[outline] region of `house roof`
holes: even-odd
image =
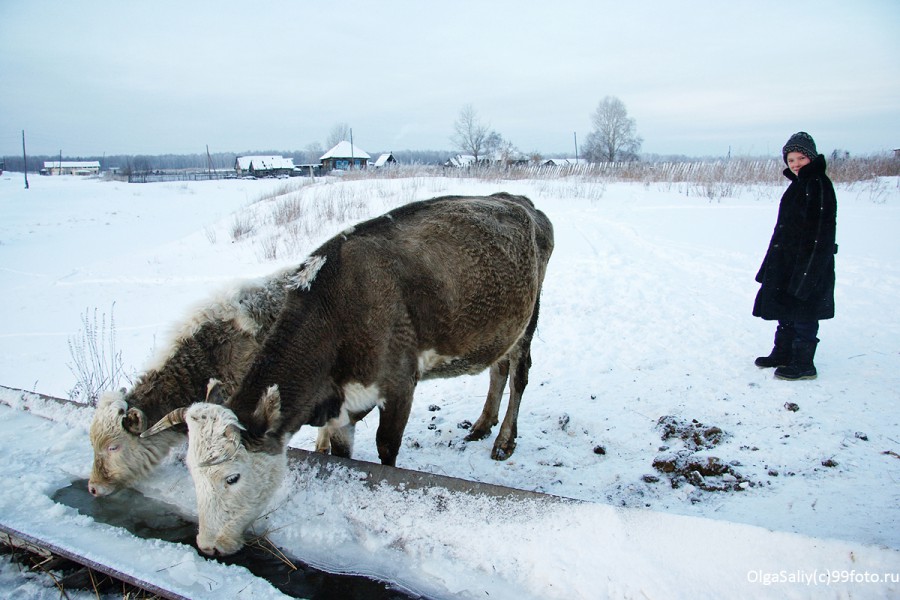
[[[320,157],[320,160],[324,160],[334,158],[355,158],[368,160],[372,157],[363,150],[347,141],[341,141],[331,149]]]
[[[237,158],[238,167],[242,170],[257,170],[290,169],[294,169],[293,159],[280,156],[242,156]]]
[[[392,158],[392,153],[382,153],[379,157],[374,164],[375,167],[380,167],[385,165],[388,161],[388,160]]]
[[[448,166],[461,167],[465,167],[474,164],[475,160],[474,155],[464,155],[460,154],[448,159],[447,164]]]

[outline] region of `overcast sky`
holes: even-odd
[[[335,124],[346,123],[352,128],[356,145],[369,152],[392,150],[452,150],[452,127],[463,107],[470,103],[482,120],[524,152],[574,155],[575,133],[580,145],[592,128],[590,117],[604,96],[619,97],[635,120],[645,153],[705,156],[777,154],[791,133],[804,129],[814,136],[822,153],[838,148],[863,155],[900,147],[900,3],[896,0],[819,0],[707,2],[681,1],[392,1],[281,2],[178,1],[127,2],[0,0],[0,155],[21,154],[21,131],[25,129],[29,154],[86,155],[184,153],[260,150],[302,150],[313,142],[323,145]]]

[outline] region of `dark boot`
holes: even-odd
[[[790,365],[779,367],[775,370],[775,377],[784,380],[798,380],[815,379],[817,376],[817,372],[813,362],[818,341],[818,339],[811,341],[795,341],[793,345],[793,355]]]
[[[773,349],[769,356],[756,358],[755,365],[761,368],[769,368],[789,365],[792,357],[792,348],[796,335],[795,329],[791,326],[783,326],[779,325],[776,330]]]

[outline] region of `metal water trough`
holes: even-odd
[[[367,485],[379,487],[386,485],[403,490],[430,488],[443,488],[451,492],[543,502],[578,502],[573,500],[545,494],[467,480],[332,456],[294,448],[288,448],[288,467],[293,468],[316,467],[313,471],[318,477],[323,479],[334,476],[335,470],[350,470],[355,480],[363,480]],[[62,548],[50,540],[9,526],[0,521],[0,531],[27,543],[167,599],[181,600],[184,596],[155,584],[98,562],[69,548]],[[0,385],[0,402],[42,416],[41,404],[61,405],[84,410],[86,420],[92,417],[92,408],[84,404],[68,400]],[[12,394],[21,402],[11,403],[7,398]],[[404,597],[401,592],[392,597]],[[304,564],[303,569],[312,569]]]

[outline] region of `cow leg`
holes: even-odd
[[[321,453],[348,458],[352,458],[352,453],[355,435],[355,420],[347,425],[341,426],[334,422],[329,422],[324,426],[319,428],[316,443],[316,451]]]
[[[331,426],[327,424],[318,428],[316,443],[315,448],[317,452],[325,454],[330,454],[331,450]]]
[[[490,366],[490,378],[489,389],[482,413],[465,438],[466,441],[475,441],[483,439],[490,435],[492,427],[498,423],[499,408],[503,392],[507,382],[510,364],[506,356]]]
[[[405,386],[401,390],[386,394],[384,405],[380,410],[379,424],[376,434],[376,444],[381,463],[385,465],[394,466],[402,441],[402,437],[410,415],[415,385],[415,378],[411,378],[411,385]]]
[[[355,422],[331,431],[331,453],[335,456],[347,458],[351,458],[352,454],[355,435]]]
[[[531,319],[525,333],[509,356],[510,386],[509,400],[506,414],[497,436],[491,455],[494,460],[506,460],[512,455],[516,446],[517,428],[517,422],[522,395],[528,383],[528,379],[531,362],[530,346],[537,324],[539,307],[536,302]]]
[[[522,355],[510,358],[510,386],[508,408],[494,444],[491,456],[495,460],[505,460],[512,455],[516,446],[517,428],[517,422],[521,398],[528,381],[528,373],[530,366],[530,353],[523,352]]]

